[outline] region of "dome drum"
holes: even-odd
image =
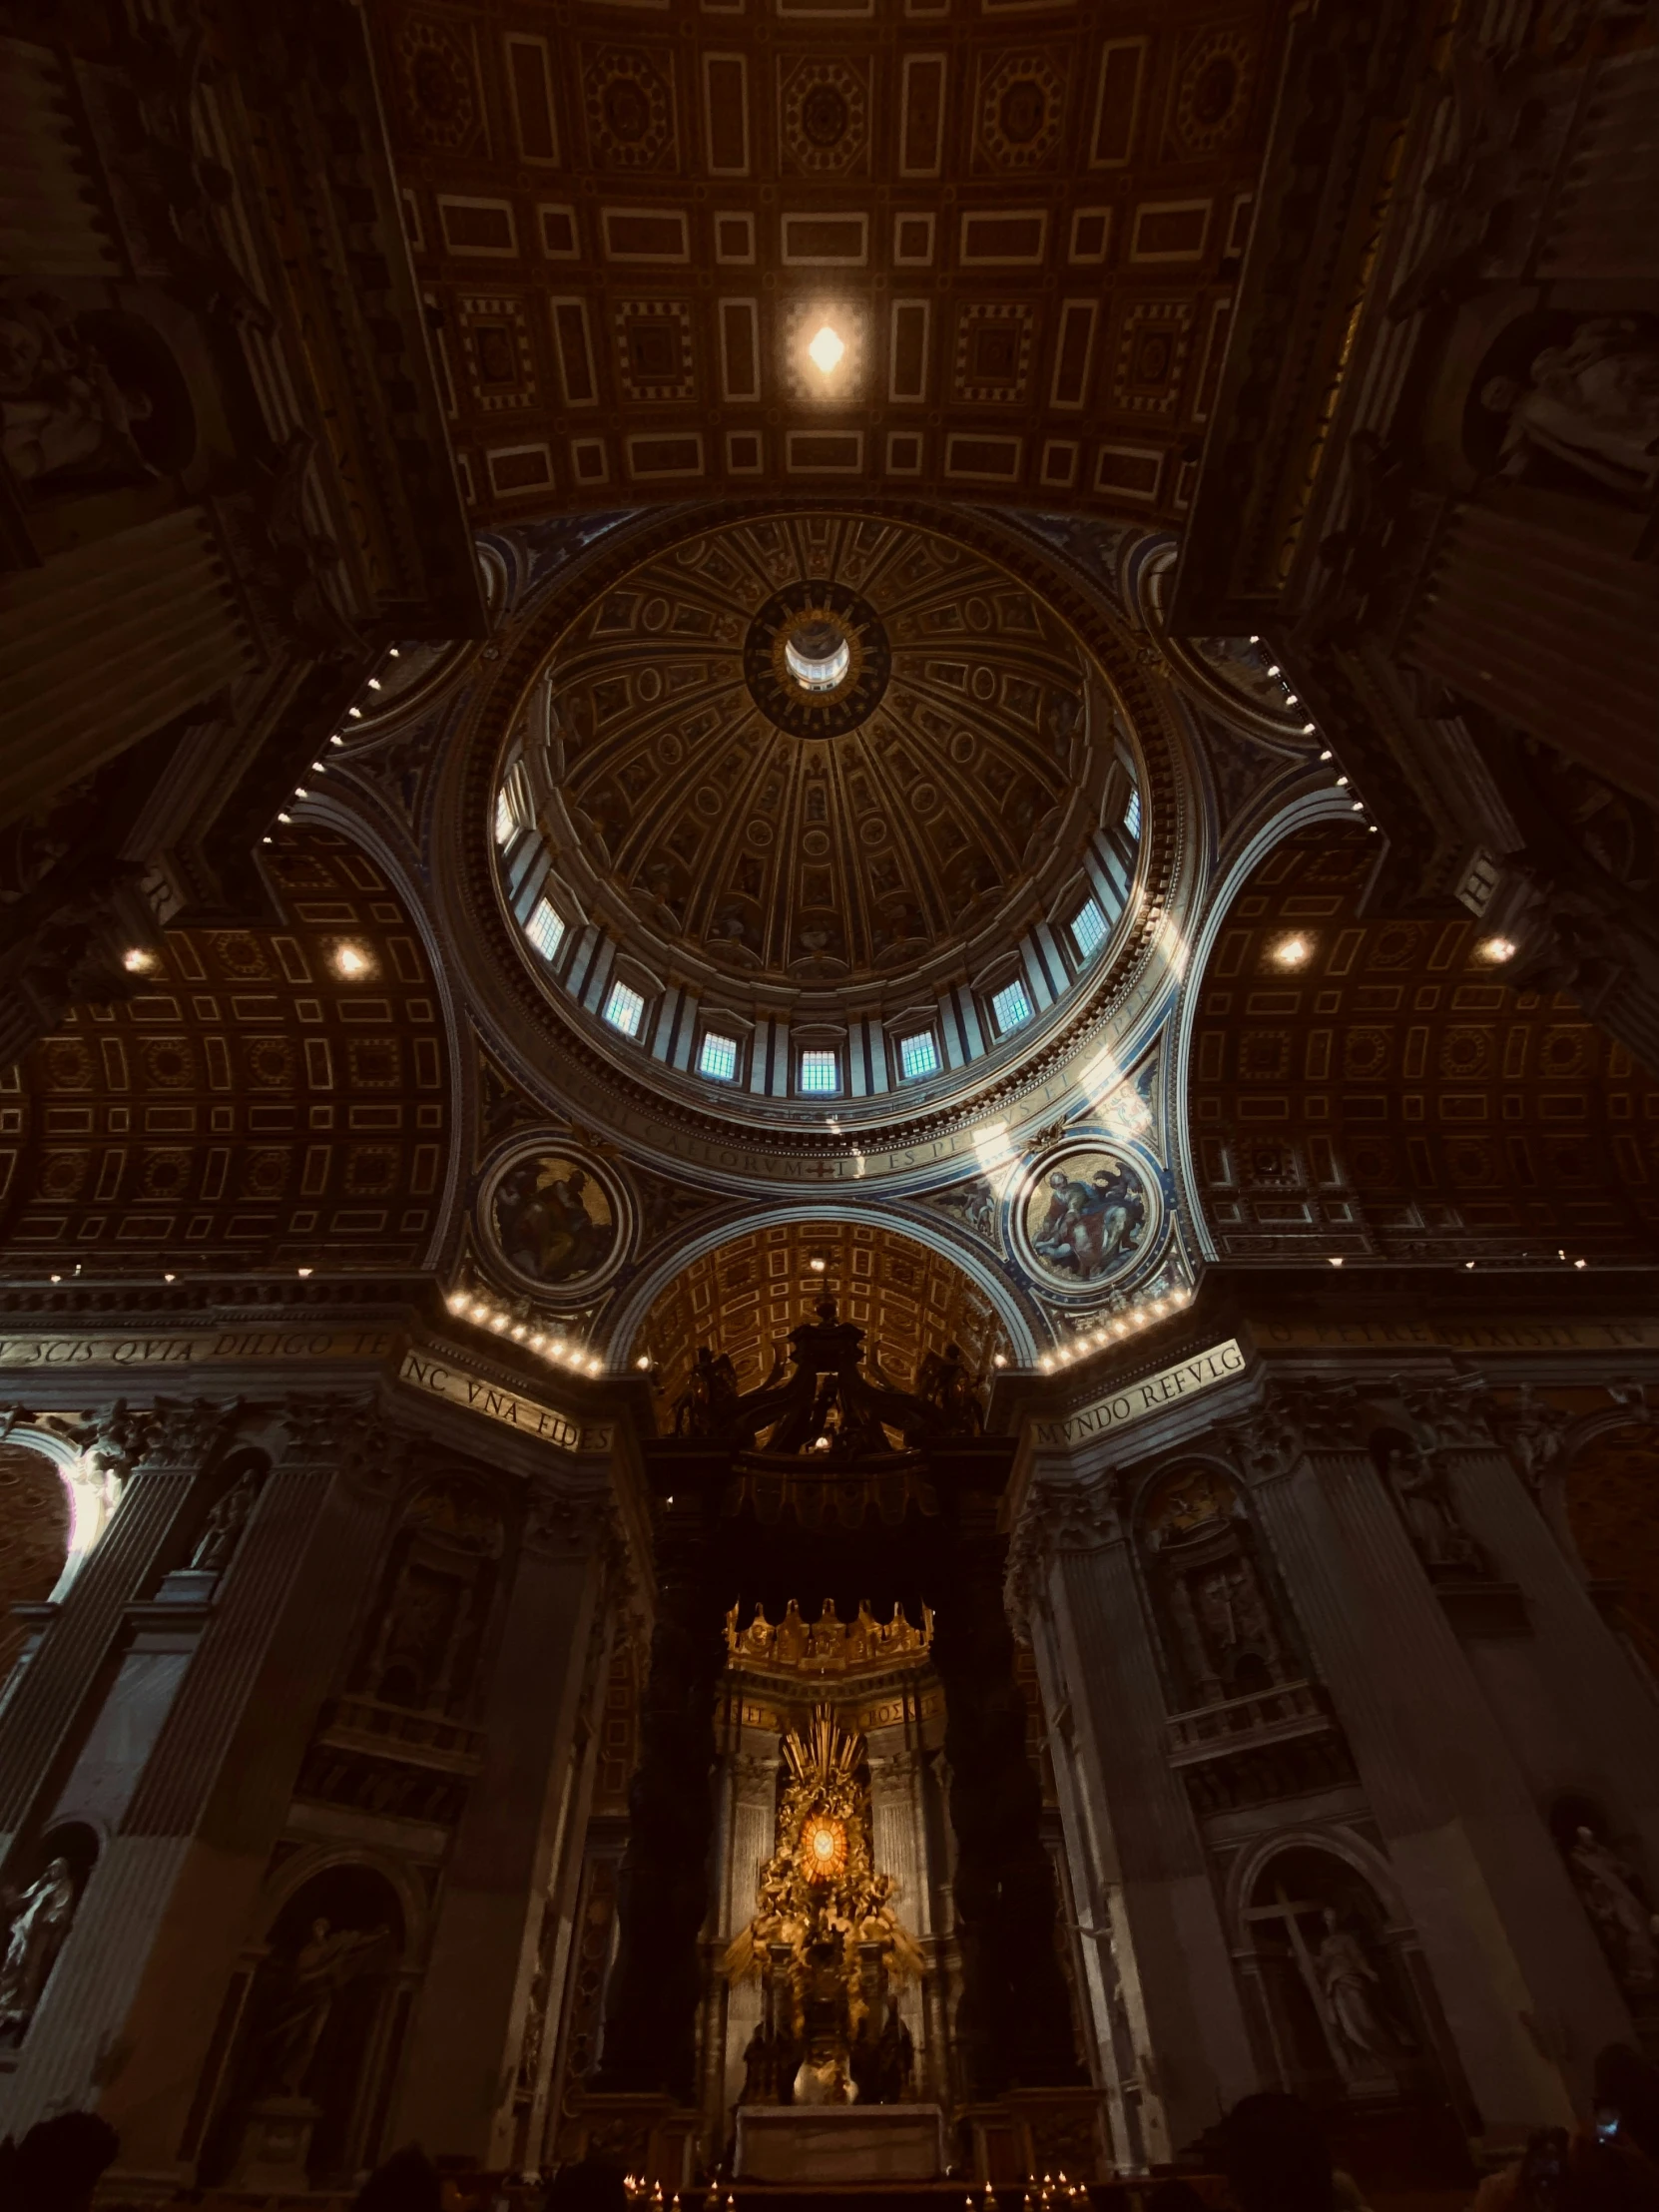
[[[918,1104],[1037,1039],[1118,935],[1139,861],[1141,772],[1119,699],[1101,667],[1029,584],[949,539],[869,517],[754,521],[705,535],[642,564],[571,621],[538,672],[499,772],[508,820],[498,826],[499,886],[537,980],[593,1017],[608,1046],[643,1045],[660,1075],[719,1082],[768,1102],[887,1100],[908,1083]],[[837,1031],[829,1073],[805,1027]],[[612,975],[630,991],[612,1015]],[[662,983],[643,993],[628,964]]]

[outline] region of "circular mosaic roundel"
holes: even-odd
[[[751,622],[744,648],[744,675],[753,699],[775,726],[801,738],[824,739],[855,729],[867,719],[885,694],[892,664],[886,632],[873,607],[846,586],[823,579],[797,579],[769,600]]]
[[[508,1271],[546,1296],[589,1291],[616,1272],[628,1250],[630,1222],[626,1193],[601,1163],[555,1139],[538,1139],[517,1147],[492,1170],[479,1197],[478,1218],[485,1242]]]
[[[1107,1146],[1091,1145],[1050,1158],[1032,1180],[1013,1213],[1016,1241],[1038,1277],[1074,1288],[1097,1288],[1127,1273],[1155,1245],[1163,1214],[1156,1186],[1124,1152]]]

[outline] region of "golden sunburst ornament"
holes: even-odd
[[[817,1883],[835,1880],[844,1872],[847,1858],[847,1841],[844,1823],[822,1814],[814,1814],[803,1824],[799,1847],[800,1861],[807,1881]]]

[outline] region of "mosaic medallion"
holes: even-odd
[[[588,1291],[614,1273],[627,1252],[630,1212],[625,1192],[602,1163],[557,1143],[540,1140],[518,1148],[498,1164],[486,1180],[477,1211],[484,1239],[508,1271],[543,1292]]]
[[[1077,1288],[1102,1286],[1131,1270],[1155,1242],[1163,1210],[1154,1184],[1124,1152],[1111,1147],[1090,1145],[1049,1158],[1013,1210],[1016,1239],[1024,1258],[1041,1279]]]

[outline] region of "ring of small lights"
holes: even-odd
[[[861,725],[879,703],[887,687],[892,662],[885,629],[872,607],[848,588],[830,581],[802,579],[786,587],[763,607],[751,624],[744,647],[744,677],[757,704],[776,727],[805,740],[838,736]],[[805,691],[788,669],[785,650],[798,632],[826,623],[836,631],[849,648],[847,672],[833,688],[820,692]]]

